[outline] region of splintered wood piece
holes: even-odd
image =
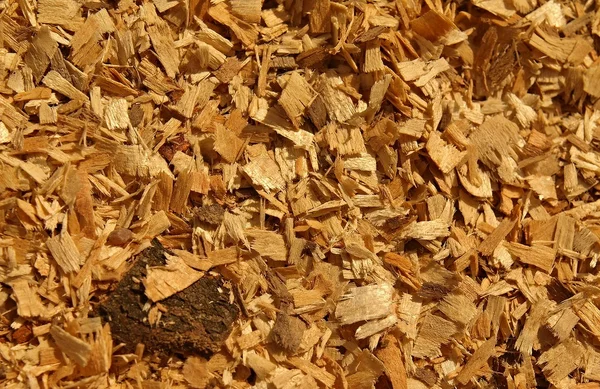
[[[549,274],[554,266],[556,254],[556,249],[539,244],[535,244],[531,246],[527,246],[519,243],[511,242],[508,247],[508,251],[519,259],[521,262],[535,266],[543,270]]]
[[[471,3],[405,0],[173,0],[88,2],[73,0],[18,0],[1,2],[0,108],[0,387],[217,387],[274,389],[473,388],[596,388],[600,382],[600,303],[597,286],[600,255],[600,45],[600,11],[591,1],[475,0]]]
[[[49,239],[46,242],[48,249],[63,272],[68,273],[79,271],[81,264],[80,254],[75,243],[68,232],[63,232]]]
[[[283,108],[294,125],[298,128],[302,123],[302,118],[304,115],[306,108],[310,106],[315,96],[315,94],[308,82],[297,72],[293,72],[286,84],[285,88],[282,92],[279,103]]]
[[[530,39],[529,44],[548,56],[561,62],[566,62],[574,48],[575,39],[565,38],[562,39],[557,36],[552,36],[541,29],[537,29]]]
[[[29,91],[18,93],[14,96],[14,100],[16,101],[41,100],[49,99],[51,96],[51,90],[47,88],[41,87],[37,87]]]
[[[385,367],[385,372],[391,382],[393,389],[408,389],[407,373],[405,365],[402,359],[402,351],[399,346],[397,338],[391,334],[387,334],[383,340],[383,346],[376,351],[375,356],[382,361]]]
[[[431,221],[415,222],[411,224],[402,231],[402,236],[408,238],[423,240],[434,240],[438,238],[450,236],[449,225],[442,220],[433,220]]]
[[[235,162],[241,154],[246,143],[233,131],[225,127],[217,124],[215,134],[215,143],[214,147],[215,151],[219,153],[224,160],[230,163]]]
[[[316,34],[321,33],[326,33],[330,31],[331,25],[330,21],[331,19],[331,15],[330,11],[331,7],[331,0],[317,0],[313,2],[314,6],[310,13],[310,19],[309,23],[311,32]]]
[[[403,333],[405,333],[408,338],[414,340],[417,336],[417,324],[420,314],[422,306],[422,302],[408,293],[403,294],[398,307],[398,313],[399,319],[398,326]]]
[[[487,166],[492,169],[502,165],[503,159],[510,158],[518,162],[518,156],[515,150],[516,146],[522,143],[522,139],[518,133],[519,129],[517,125],[511,121],[500,115],[487,117],[484,122],[469,138],[477,148],[481,161]]]
[[[572,330],[579,321],[579,317],[575,314],[574,310],[570,308],[567,308],[555,314],[548,318],[548,326],[555,336],[560,340],[564,340],[568,338]]]
[[[456,378],[458,382],[464,385],[484,366],[487,364],[488,359],[496,354],[495,346],[496,342],[496,338],[491,338],[482,344],[481,344],[469,359]]]
[[[114,159],[115,169],[120,173],[138,177],[155,177],[162,173],[172,176],[171,172],[166,161],[158,154],[140,145],[116,145],[110,148],[114,154]]]
[[[77,100],[85,101],[89,100],[87,96],[82,92],[76,88],[73,84],[63,77],[61,74],[54,70],[52,70],[46,74],[42,81],[44,85],[51,89],[64,95],[72,99]]]
[[[293,357],[288,359],[289,363],[315,379],[320,382],[327,387],[331,387],[335,384],[336,377],[332,374],[303,359],[297,357]]]
[[[383,71],[385,68],[381,56],[380,43],[378,39],[374,39],[376,40],[371,40],[366,43],[365,56],[363,70],[365,73],[369,73],[379,71]]]
[[[126,99],[113,99],[105,108],[104,113],[104,117],[107,127],[111,130],[123,129],[127,129],[131,125],[128,114],[128,105]]]
[[[58,326],[53,325],[50,330],[50,334],[62,352],[63,352],[78,365],[82,367],[87,365],[91,355],[92,349],[91,345],[80,339],[72,335]]]
[[[560,385],[559,383],[571,373],[572,371],[581,366],[582,359],[585,354],[584,348],[575,339],[569,339],[553,347],[541,355],[539,359],[539,363],[544,366],[543,371],[549,382],[555,385]]]
[[[210,16],[220,23],[229,27],[236,36],[243,44],[249,48],[253,47],[258,37],[258,32],[256,28],[243,20],[239,19],[231,14],[231,13],[226,7],[224,3],[220,3],[210,7],[208,12]],[[256,6],[256,0],[250,0],[253,10]],[[241,4],[241,0],[237,2]]]
[[[417,33],[427,39],[433,42],[438,42],[447,45],[452,45],[458,43],[467,39],[466,34],[458,29],[454,23],[445,16],[432,9],[410,23],[411,28]]]
[[[59,46],[57,42],[52,37],[48,26],[42,26],[31,43],[24,57],[24,61],[29,67],[36,82],[40,81],[45,73],[55,53]],[[38,4],[41,9],[46,2],[43,1]],[[40,10],[40,17],[42,13]]]
[[[231,3],[232,12],[238,17],[243,20],[249,23],[259,23],[261,19],[262,0],[232,0]]]
[[[415,341],[412,352],[412,356],[419,358],[434,358],[441,355],[440,345],[446,344],[450,341],[450,337],[456,333],[458,329],[452,322],[446,320],[439,316],[430,314],[426,316],[422,323]]]
[[[431,158],[443,173],[447,174],[455,168],[460,163],[464,160],[467,154],[467,150],[461,152],[452,145],[449,145],[441,139],[440,134],[434,131],[430,135],[426,147]]]
[[[439,306],[439,310],[445,315],[461,327],[465,326],[474,318],[477,313],[477,309],[471,297],[460,291],[456,291],[445,296]]]
[[[355,323],[359,321],[377,319],[387,316],[391,312],[393,288],[388,284],[384,284],[359,287],[350,289],[337,304],[335,311],[336,317],[343,325]],[[378,304],[373,304],[372,301],[378,301]]]
[[[31,318],[39,316],[46,316],[46,308],[43,304],[40,296],[34,288],[34,286],[30,285],[30,280],[20,276],[19,278],[9,281],[8,284],[12,290],[11,298],[17,303],[17,313],[24,318]]]
[[[177,89],[179,89],[178,85],[170,78],[165,75],[160,68],[153,64],[146,58],[144,58],[137,69],[144,77],[143,81],[144,85],[157,94],[162,95]]]
[[[80,28],[84,20],[81,14],[81,4],[70,0],[43,0],[38,2],[37,22],[59,25],[70,31],[76,31]]]
[[[511,6],[509,7],[504,1],[498,0],[478,0],[474,2],[474,5],[487,11],[494,15],[496,15],[505,19],[509,19],[511,17],[516,13],[515,9]]]
[[[253,184],[263,189],[268,193],[272,191],[276,192],[284,189],[286,184],[277,163],[265,152],[252,159],[251,162],[244,165],[243,169],[244,173],[248,176]]]
[[[211,375],[207,365],[207,360],[201,357],[192,356],[186,359],[182,371],[188,384],[194,388],[201,388],[206,387],[210,380]]]
[[[382,319],[374,320],[368,322],[358,327],[355,333],[356,340],[364,339],[381,332],[393,326],[397,323],[398,319],[395,314],[392,314]]]
[[[548,313],[550,308],[547,301],[541,299],[532,306],[529,314],[525,322],[523,329],[518,337],[515,345],[518,350],[526,355],[531,355],[533,349],[533,345],[536,340],[538,331],[543,322],[545,317]]]
[[[598,321],[600,318],[600,310],[595,304],[590,301],[586,301],[583,305],[576,310],[576,313],[587,328],[597,339],[600,339],[600,326]]]
[[[506,237],[515,226],[517,222],[516,217],[506,217],[500,223],[493,231],[492,233],[488,235],[484,241],[479,245],[478,249],[481,254],[487,256],[491,255],[500,242]]]
[[[356,113],[356,109],[350,97],[338,88],[343,82],[339,77],[328,75],[321,75],[321,87],[319,90],[324,103],[327,109],[328,114],[332,119],[342,123],[347,121]]]
[[[148,33],[160,61],[169,77],[174,77],[179,71],[179,54],[174,45],[174,42],[171,35],[171,31],[166,22],[159,20],[155,25],[148,26]]]
[[[251,230],[247,230],[246,233],[252,249],[258,252],[262,256],[269,258],[276,261],[287,261],[287,248],[283,236],[273,231]]]
[[[328,146],[332,151],[336,151],[340,155],[344,155],[361,154],[366,153],[366,146],[360,134],[360,130],[357,128],[340,127],[334,124],[331,124],[324,128],[324,136],[328,144]]]

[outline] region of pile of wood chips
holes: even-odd
[[[600,283],[597,264],[600,253],[600,59],[600,11],[596,2],[541,0],[188,0],[108,0],[3,0],[0,4],[0,383],[3,388],[145,388],[212,387],[274,389],[313,388],[600,388]],[[108,323],[93,313],[130,269],[139,253],[157,241],[168,250],[168,265],[148,267],[145,279],[131,278],[145,288],[144,322],[159,330],[168,307],[160,302],[207,276],[226,279],[225,297],[240,309],[219,352],[209,354],[169,353],[115,341]]]

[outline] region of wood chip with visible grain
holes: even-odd
[[[0,387],[82,387],[381,388],[592,388],[600,384],[600,311],[596,288],[600,255],[600,155],[599,151],[600,89],[597,40],[600,12],[591,2],[518,0],[430,1],[401,0],[355,1],[327,0],[129,1],[94,3],[71,0],[21,0],[0,4],[0,171]]]

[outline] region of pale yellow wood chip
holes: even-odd
[[[466,294],[459,290],[457,290],[445,296],[438,307],[441,312],[460,327],[464,327],[474,318],[477,313],[477,309],[472,299]]]
[[[364,73],[369,73],[379,71],[383,71],[385,68],[384,64],[382,60],[380,46],[380,41],[377,39],[367,42],[365,52],[365,58],[363,68]]]
[[[478,348],[469,359],[456,378],[458,382],[464,385],[484,366],[491,357],[495,355],[495,350],[496,338],[491,338],[482,344]]]
[[[81,264],[81,255],[79,252],[75,243],[68,232],[65,231],[60,234],[46,240],[46,246],[63,272],[68,273],[79,271]]]
[[[84,21],[83,17],[81,15],[81,4],[76,1],[70,0],[42,0],[38,2],[38,13],[37,18],[39,23],[57,24],[71,31],[77,31],[82,25]]]
[[[543,323],[546,316],[549,312],[551,308],[551,304],[546,300],[540,299],[531,307],[524,326],[519,335],[515,344],[515,346],[518,350],[526,355],[531,355],[534,343],[537,338],[539,328]]]
[[[398,319],[395,314],[392,314],[382,319],[368,321],[368,322],[358,327],[355,333],[355,337],[357,340],[364,339],[381,332],[387,329],[393,327],[397,323]]]
[[[579,342],[574,339],[570,339],[556,345],[541,355],[538,361],[540,365],[544,365],[542,370],[550,383],[558,386],[563,379],[567,377],[574,370],[582,365],[582,360],[585,354],[585,349]]]
[[[235,162],[239,155],[240,155],[245,144],[244,140],[240,139],[238,135],[233,131],[221,125],[216,125],[215,137],[214,150],[222,156],[224,160],[230,163]]]
[[[269,258],[276,261],[287,261],[287,248],[282,235],[273,231],[269,231],[250,229],[245,233],[250,243],[252,249],[258,252],[262,256]]]
[[[20,277],[16,279],[8,281],[7,284],[11,287],[12,291],[11,297],[17,304],[17,312],[20,317],[27,318],[32,318],[46,315],[46,308],[43,304],[41,299],[32,281],[24,277]]]
[[[546,55],[561,62],[565,62],[571,53],[575,43],[575,39],[565,38],[561,38],[549,34],[541,29],[537,29],[535,33],[530,37],[529,44],[539,50]]]
[[[231,3],[232,12],[238,17],[243,20],[249,23],[259,23],[261,19],[262,0],[232,0]]]
[[[535,244],[531,246],[527,246],[519,243],[511,242],[508,247],[510,253],[518,258],[521,262],[535,266],[543,270],[549,274],[554,266],[556,254],[556,249],[539,244]]]
[[[334,384],[336,379],[334,375],[306,360],[296,357],[288,358],[288,362],[305,373],[311,376],[321,383],[327,387],[332,387]]]
[[[378,285],[372,285],[350,289],[337,304],[335,314],[341,324],[345,325],[354,323],[359,321],[377,319],[387,316],[390,312],[392,303],[393,288],[389,284],[383,283]],[[372,304],[373,301],[378,301],[378,304]]]
[[[232,15],[223,2],[216,5],[209,8],[209,15],[218,22],[229,27],[240,41],[247,47],[252,48],[256,42],[258,35],[257,29],[252,25]],[[248,0],[254,2],[257,0]]]
[[[126,99],[112,99],[106,107],[104,111],[104,119],[109,130],[126,129],[131,125],[128,114],[128,105]]]
[[[448,144],[443,140],[438,132],[436,130],[430,134],[426,147],[430,157],[445,175],[447,174],[455,168],[460,163],[464,160],[467,154],[467,151],[460,151],[453,146]]]
[[[341,123],[345,122],[354,116],[356,109],[352,100],[348,95],[338,88],[343,83],[340,77],[322,74],[320,78],[321,87],[319,89],[329,115],[332,119]]]
[[[278,102],[284,109],[292,123],[298,128],[302,123],[306,108],[309,107],[316,95],[304,77],[297,72],[293,72],[280,96]]]
[[[437,220],[418,222],[413,222],[403,230],[401,235],[403,238],[407,238],[423,240],[434,240],[438,238],[446,237],[450,235],[449,226],[444,220]]]
[[[63,352],[80,367],[86,366],[90,358],[92,349],[91,345],[80,339],[72,335],[58,326],[53,325],[50,330],[50,334],[62,352]]]
[[[577,308],[575,311],[578,316],[587,328],[596,339],[600,339],[600,310],[593,302],[588,300],[582,306]]]
[[[506,237],[515,226],[517,222],[516,218],[512,217],[505,217],[499,225],[495,228],[493,232],[489,234],[483,242],[479,245],[478,250],[484,255],[491,255],[500,242]]]
[[[157,24],[148,26],[148,32],[155,50],[156,50],[159,59],[169,77],[174,77],[179,71],[179,52],[175,48],[171,33],[171,30],[166,22],[160,20]]]
[[[231,247],[229,248],[212,251],[208,253],[208,260],[211,266],[218,266],[237,262],[239,258],[238,251],[237,247]]]
[[[165,254],[167,257],[167,266],[149,268],[146,278],[142,280],[145,288],[145,295],[154,302],[162,300],[179,292],[191,285],[202,277],[203,273],[197,271],[186,265],[185,261],[176,256]]]
[[[243,171],[251,180],[252,184],[264,189],[268,194],[272,191],[277,192],[284,189],[286,185],[285,181],[276,162],[265,153],[253,159],[247,164],[243,166]]]
[[[419,358],[433,358],[441,355],[440,346],[449,342],[450,342],[450,337],[457,332],[456,326],[451,322],[444,319],[439,316],[430,314],[426,316],[422,323],[412,350],[412,356]]]
[[[56,91],[70,98],[75,100],[88,101],[88,97],[82,92],[76,88],[73,84],[64,78],[61,74],[54,70],[52,70],[46,74],[42,81],[45,85],[51,89]]]

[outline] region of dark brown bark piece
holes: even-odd
[[[327,110],[325,105],[321,96],[317,96],[309,107],[307,111],[311,120],[317,129],[320,130],[327,124]]]
[[[212,225],[219,225],[223,221],[224,213],[225,212],[224,208],[217,204],[213,204],[211,205],[199,207],[194,209],[194,213],[196,217],[197,217],[199,221],[208,223]]]
[[[128,113],[129,118],[132,125],[132,126],[137,128],[142,121],[144,116],[144,112],[143,109],[140,104],[133,104],[130,109]]]
[[[433,387],[437,382],[437,376],[435,372],[433,370],[424,368],[418,368],[415,370],[414,377],[417,379],[423,382],[429,386],[429,387]]]
[[[148,312],[143,309],[148,300],[144,293],[144,287],[140,281],[145,277],[147,267],[166,265],[165,250],[156,239],[152,246],[138,255],[133,266],[126,274],[106,301],[102,302],[96,312],[106,322],[110,323],[113,339],[125,343],[126,352],[133,352],[138,343],[143,343],[148,351],[164,354],[187,353],[207,355],[217,352],[232,330],[232,326],[238,315],[238,307],[229,303],[229,290],[225,287],[221,278],[205,276],[184,290],[160,302],[166,310],[157,324],[151,327],[148,321]]]
[[[107,240],[108,244],[118,246],[123,246],[127,244],[133,237],[133,233],[131,230],[124,228],[118,228],[109,234]]]
[[[306,326],[298,317],[291,316],[283,312],[278,314],[273,328],[270,335],[273,342],[287,352],[293,353],[297,351],[300,345]]]
[[[166,143],[159,148],[159,154],[165,158],[168,162],[172,162],[171,161],[177,151],[187,152],[191,146],[189,142],[185,138],[183,135],[179,135],[179,136],[172,140]]]
[[[33,333],[31,327],[28,325],[23,325],[20,327],[12,333],[12,339],[18,344],[22,344],[27,342],[33,338]]]

